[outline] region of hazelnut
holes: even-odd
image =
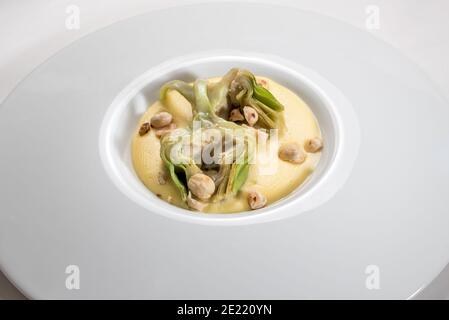
[[[266,197],[264,195],[257,191],[250,191],[247,197],[248,203],[251,209],[258,209],[263,207],[266,205],[267,201]]]
[[[254,108],[247,106],[246,106],[243,108],[244,116],[249,126],[254,126],[258,120],[258,114]]]
[[[190,191],[187,198],[187,204],[189,207],[198,211],[203,211],[207,204],[192,198]]]
[[[161,136],[170,132],[176,129],[176,124],[172,123],[170,123],[170,124],[164,127],[160,128],[157,130],[155,130],[155,134],[157,137],[161,137]]]
[[[297,143],[289,143],[281,146],[279,149],[278,155],[281,160],[288,161],[296,164],[300,164],[304,162],[306,160],[307,156],[306,154]]]
[[[206,200],[210,198],[215,191],[215,184],[213,180],[208,176],[202,173],[197,173],[192,176],[188,181],[188,187],[191,192],[198,198],[202,200]]]
[[[245,119],[238,108],[231,110],[229,117],[229,120],[232,121],[241,121],[245,120]]]
[[[162,112],[158,113],[151,118],[151,126],[155,128],[160,128],[164,127],[168,125],[172,122],[173,118],[171,114],[167,112]]]
[[[322,149],[323,145],[322,139],[318,137],[315,137],[305,142],[304,148],[307,152],[314,153],[319,151]]]
[[[139,129],[139,135],[142,136],[143,136],[150,131],[150,123],[146,122],[144,123],[143,123]]]
[[[167,175],[164,171],[160,171],[158,174],[157,179],[158,179],[158,183],[161,185],[165,185],[167,182]]]
[[[265,79],[261,79],[257,81],[258,85],[259,85],[265,88],[266,89],[268,89],[268,83]]]

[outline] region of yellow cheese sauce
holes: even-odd
[[[168,176],[163,162],[160,157],[160,140],[155,134],[155,130],[151,129],[146,135],[140,136],[138,132],[141,125],[151,119],[157,112],[166,111],[173,115],[173,122],[180,128],[190,126],[192,119],[192,109],[190,103],[176,91],[170,91],[164,105],[159,101],[152,104],[140,119],[133,136],[131,151],[135,172],[146,187],[162,199],[179,207],[188,208],[182,200],[179,192]],[[301,164],[296,164],[279,159],[277,149],[272,152],[266,152],[262,150],[257,156],[269,157],[270,168],[276,168],[271,170],[260,170],[267,166],[265,158],[265,164],[257,163],[251,165],[247,180],[236,196],[219,202],[209,204],[203,211],[213,213],[229,213],[246,211],[250,210],[247,198],[249,190],[255,190],[263,194],[267,199],[267,206],[272,203],[283,198],[299,187],[314,170],[320,158],[321,152],[313,153],[307,153],[307,159]],[[258,81],[265,80],[269,91],[284,105],[284,116],[286,129],[278,138],[279,147],[285,143],[295,142],[302,146],[310,139],[316,137],[321,138],[320,128],[314,115],[306,103],[296,94],[272,80],[264,77],[257,77]],[[220,78],[211,78],[210,82],[220,81]]]

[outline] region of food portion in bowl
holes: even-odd
[[[287,196],[301,185],[314,170],[320,158],[323,143],[319,125],[313,113],[304,101],[293,92],[272,80],[264,77],[257,77],[247,70],[234,68],[221,78],[199,79],[193,82],[174,80],[163,85],[160,91],[160,99],[150,106],[140,119],[132,143],[132,159],[135,171],[145,186],[160,198],[176,206],[192,210],[211,213],[229,213],[260,209]]]

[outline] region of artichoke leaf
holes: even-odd
[[[179,92],[182,96],[188,100],[191,104],[194,103],[195,97],[193,88],[193,84],[189,83],[179,80],[175,80],[168,82],[161,87],[160,92],[160,101],[164,102],[169,91],[172,90]]]

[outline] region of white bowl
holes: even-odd
[[[131,199],[154,213],[185,221],[207,224],[229,225],[264,222],[280,219],[304,212],[320,205],[332,197],[344,183],[357,156],[360,134],[357,120],[350,103],[337,88],[311,70],[275,56],[269,56],[251,52],[222,52],[215,51],[186,56],[165,62],[149,70],[126,86],[116,97],[107,111],[101,128],[99,144],[101,157],[106,170],[116,186]],[[208,78],[223,74],[232,67],[241,67],[251,70],[254,74],[266,76],[278,82],[292,90],[308,103],[316,117],[321,129],[326,146],[323,150],[321,159],[316,169],[306,181],[291,194],[277,202],[265,208],[250,212],[215,214],[194,212],[171,205],[160,199],[144,186],[133,169],[130,146],[136,124],[149,105],[158,100],[160,87],[166,82],[175,79],[190,81],[199,78]],[[287,210],[290,206],[295,206],[295,210]]]

